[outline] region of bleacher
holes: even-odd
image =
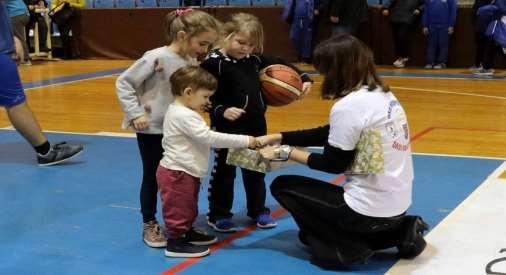
[[[91,9],[118,8],[152,8],[179,7],[192,5],[193,6],[212,7],[227,6],[246,7],[244,6],[261,7],[283,6],[286,0],[202,0],[198,1],[172,0],[86,0],[86,8]],[[368,5],[379,5],[390,0],[368,0]]]
[[[192,6],[212,7],[215,6],[235,6],[239,7],[250,6],[256,7],[269,6],[283,6],[285,0],[207,0],[195,1],[173,0],[87,0],[87,4],[86,8],[91,9],[118,8],[155,8],[176,7],[187,6],[190,1]]]

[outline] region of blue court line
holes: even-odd
[[[24,90],[40,88],[46,86],[58,84],[62,84],[77,81],[102,77],[119,74],[123,72],[127,68],[118,68],[112,69],[89,73],[66,76],[31,82],[23,83]],[[491,80],[506,80],[506,75],[482,76],[476,76],[472,74],[462,74],[424,73],[413,73],[397,72],[381,72],[379,76],[386,77],[395,77],[418,78],[435,78],[458,79],[468,79]],[[311,75],[319,75],[318,71],[313,70],[302,71]]]
[[[115,68],[117,69],[112,69],[100,71],[89,73],[80,74],[68,76],[64,76],[60,77],[37,81],[27,83],[23,83],[23,87],[25,90],[38,88],[51,85],[60,84],[77,81],[95,78],[108,76],[112,75],[119,74],[127,68]]]

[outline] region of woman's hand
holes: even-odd
[[[279,134],[273,134],[261,136],[256,138],[257,147],[261,148],[262,147],[269,145],[279,144],[281,142],[282,136],[282,135],[278,133]]]
[[[263,159],[271,161],[269,160],[271,160],[277,157],[276,149],[277,150],[279,150],[279,146],[267,146],[259,150],[260,153]]]
[[[304,82],[302,88],[301,98],[305,97],[306,96],[310,93],[312,85],[312,82]]]
[[[140,131],[148,129],[149,127],[148,121],[146,115],[142,115],[132,120],[131,123],[132,128],[137,131]]]
[[[234,107],[231,107],[226,109],[223,115],[227,120],[234,121],[241,117],[246,111],[243,109],[238,108]]]

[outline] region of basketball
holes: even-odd
[[[302,81],[298,73],[293,69],[285,65],[275,64],[276,65],[271,65],[265,68],[260,71],[260,78],[261,86],[267,105],[274,106],[281,106],[286,105],[300,98],[302,91]]]

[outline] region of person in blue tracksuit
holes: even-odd
[[[322,10],[326,2],[325,0],[301,0],[297,1],[293,0],[286,0],[283,15],[283,19],[290,24],[290,39],[292,40],[297,52],[298,57],[298,61],[309,63],[311,58],[312,50],[313,28],[315,16],[319,16],[319,11]]]
[[[448,57],[449,38],[451,34],[453,34],[456,20],[457,6],[457,0],[425,0],[425,8],[422,19],[423,29],[424,34],[428,36],[427,60],[425,68],[428,69],[438,69],[445,68],[447,63]]]
[[[477,12],[477,21],[481,27],[479,31],[480,31],[484,38],[482,50],[483,58],[482,68],[477,68],[480,70],[473,71],[473,74],[480,76],[490,76],[494,74],[494,70],[493,68],[497,55],[502,52],[506,53],[505,47],[501,46],[497,38],[490,32],[492,28],[496,28],[495,31],[499,34],[504,33],[501,28],[506,24],[502,19],[506,14],[506,0],[496,0],[490,2],[490,5],[486,5],[482,7],[490,12],[495,8],[495,11],[491,13],[487,13],[486,11],[481,11]]]
[[[478,9],[484,6],[491,4],[493,0],[475,0],[473,4],[472,11],[472,21],[474,33],[475,51],[475,58],[474,65],[469,69],[473,71],[478,71],[483,68],[483,64],[485,49],[487,43],[487,39],[488,39],[485,35],[486,24],[479,24],[481,23],[478,17],[477,13]]]

